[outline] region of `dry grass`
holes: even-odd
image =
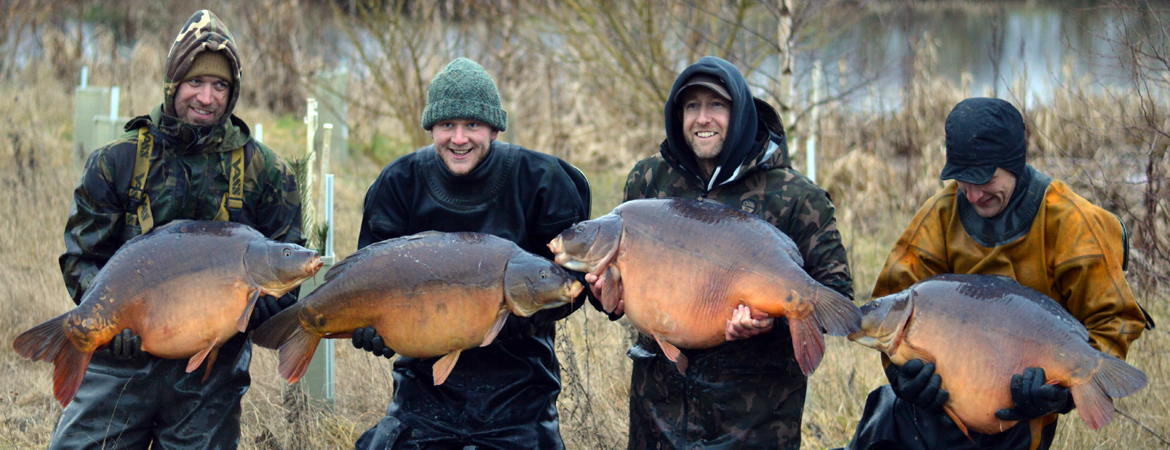
[[[77,176],[71,169],[72,72],[58,70],[49,54],[22,69],[11,68],[0,82],[0,95],[13,100],[0,126],[0,244],[8,269],[0,272],[0,342],[10,342],[19,332],[71,308],[56,261],[63,249],[62,234]],[[865,300],[890,247],[919,204],[941,185],[935,177],[942,164],[942,121],[952,104],[971,93],[932,74],[930,48],[925,46],[919,59],[918,78],[904,94],[906,108],[896,113],[860,113],[829,104],[820,117],[821,181],[838,205],[838,221],[848,250],[859,301]],[[530,55],[531,72],[518,67],[501,81],[515,131],[507,139],[561,156],[585,169],[594,187],[593,216],[604,214],[619,203],[625,174],[633,161],[655,152],[661,135],[658,113],[633,121],[628,114],[596,114],[618,109],[612,85],[600,96],[594,82],[577,79],[579,67],[557,65],[565,61]],[[1101,179],[1134,173],[1130,165],[1148,155],[1147,149],[1165,151],[1165,141],[1151,141],[1135,126],[1135,105],[1118,101],[1126,92],[1101,92],[1086,81],[1065,87],[1056,106],[1026,110],[1035,164],[1136,224],[1145,220],[1143,196],[1151,182],[1105,183]],[[382,416],[391,394],[390,364],[337,341],[337,400],[332,408],[300,409],[276,371],[276,352],[257,348],[252,366],[253,386],[244,399],[242,449],[347,448]],[[561,361],[564,389],[560,399],[561,431],[570,449],[625,448],[630,361],[624,356],[632,332],[622,320],[614,324],[586,306],[558,325],[557,351]],[[1129,362],[1147,373],[1151,385],[1136,395],[1116,402],[1121,415],[1099,432],[1090,432],[1074,414],[1063,421],[1055,449],[1170,447],[1169,337],[1164,328],[1146,332],[1131,349]],[[850,438],[868,392],[883,382],[874,351],[831,337],[827,357],[811,380],[802,433],[806,449],[842,446]],[[413,148],[399,121],[355,107],[351,146],[354,155],[347,163],[336,165],[336,246],[339,258],[355,249],[363,195],[385,162]],[[0,449],[44,447],[61,409],[51,396],[51,365],[20,359],[7,344],[0,346]],[[166,49],[143,41],[123,61],[91,63],[91,85],[122,84],[124,115],[146,114],[160,98],[159,77],[140,74],[159,74]],[[274,112],[271,106],[244,98],[237,113],[250,123],[264,123],[266,143],[287,157],[298,157],[303,145],[299,113]],[[1170,314],[1167,283],[1157,283],[1167,264],[1152,255],[1138,255],[1143,282],[1138,299],[1158,319]],[[1149,239],[1166,241],[1166,221],[1155,216]],[[63,55],[70,53],[69,39],[54,40]],[[350,91],[377,98],[354,80]],[[1165,214],[1165,199],[1154,198],[1155,214]],[[1153,161],[1162,177],[1170,168],[1164,159]]]

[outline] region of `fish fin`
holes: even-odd
[[[1092,376],[1093,383],[1097,384],[1104,393],[1112,398],[1119,398],[1128,396],[1144,388],[1148,382],[1146,373],[1111,355],[1103,354],[1098,363],[1098,368],[1094,372]]]
[[[262,347],[270,349],[278,349],[299,329],[303,329],[299,316],[302,306],[302,302],[298,302],[282,311],[266,321],[253,331],[251,336],[254,343]]]
[[[53,380],[55,397],[63,407],[67,406],[76,395],[94,351],[84,352],[76,347],[64,332],[65,313],[19,334],[13,343],[13,349],[21,356],[38,361],[52,362],[54,366]]]
[[[958,417],[950,407],[944,405],[943,410],[960,430],[970,440],[975,441],[971,437],[966,426],[960,421]]]
[[[793,343],[795,355],[802,372],[806,376],[811,375],[819,365],[823,357],[825,345],[823,336],[819,325],[814,317],[810,316],[800,319],[788,318],[790,332]]]
[[[687,368],[689,364],[689,360],[685,355],[680,352],[677,357],[675,364],[676,368],[681,375],[685,376]]]
[[[219,342],[219,340],[217,336],[208,347],[202,350],[190,358],[186,370],[187,374],[193,372],[208,356],[216,347]]]
[[[492,343],[502,329],[510,314],[509,309],[501,309],[497,314],[497,318],[485,336],[483,342],[479,347],[486,347]]]
[[[239,332],[246,332],[248,323],[260,293],[260,288],[253,288],[249,293],[249,298],[246,306],[241,316],[238,318],[236,326]]]
[[[309,332],[299,325],[299,321],[291,321],[296,325],[282,341],[279,347],[279,364],[278,369],[282,376],[291,384],[296,383],[306,372],[321,338]],[[284,314],[294,309],[289,308],[268,321],[267,325]]]
[[[1093,382],[1085,383],[1071,387],[1070,389],[1074,402],[1081,417],[1090,429],[1096,430],[1112,421],[1113,415],[1113,401],[1102,389],[1094,377]]]
[[[603,287],[601,303],[603,308],[608,312],[613,312],[624,295],[620,272],[617,267],[611,265],[607,270]]]
[[[831,289],[821,286],[816,286],[814,306],[814,315],[827,334],[835,336],[844,336],[859,331],[861,326],[861,313],[859,308],[846,297]]]
[[[459,358],[462,351],[460,348],[440,358],[439,360],[435,362],[432,369],[433,373],[433,381],[435,386],[443,384],[451,372]]]
[[[681,374],[685,375],[688,364],[688,360],[684,354],[675,346],[656,334],[653,336],[668,359],[674,363]]]
[[[211,373],[213,365],[216,360],[218,353],[218,348],[214,348],[208,355],[206,361],[206,366],[204,375],[201,381],[204,382],[208,379]]]

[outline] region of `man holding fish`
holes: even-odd
[[[432,79],[421,126],[430,132],[434,144],[400,158],[388,165],[367,191],[358,248],[426,231],[487,233],[511,241],[525,251],[552,260],[546,244],[565,228],[589,218],[590,188],[582,172],[563,160],[495,139],[509,124],[493,79],[478,63],[457,57]],[[432,376],[432,360],[399,356],[394,363],[394,392],[385,418],[358,439],[356,449],[538,448],[562,449],[556,401],[560,391],[560,374],[554,350],[555,322],[582,306],[580,297],[572,304],[537,312],[529,317],[510,315],[490,345],[462,351],[456,366],[443,381]],[[395,354],[371,326],[353,331],[353,345],[387,358]]]
[[[303,244],[299,196],[294,174],[280,157],[251,137],[248,126],[233,114],[242,86],[240,56],[231,33],[213,13],[201,9],[186,22],[172,46],[165,64],[164,102],[148,115],[133,118],[125,127],[127,134],[92,153],[74,193],[74,205],[65,229],[66,252],[59,258],[67,289],[76,303],[80,301],[114,253],[135,237],[179,219],[227,221],[243,224],[276,241]],[[249,387],[250,340],[239,332],[211,352],[207,371],[187,371],[188,360],[158,358],[142,351],[142,340],[134,331],[125,328],[106,350],[95,352],[76,395],[63,413],[50,442],[51,449],[96,448],[236,448],[240,432],[240,400]],[[239,324],[249,330],[297,300],[294,291],[279,297],[261,294],[247,324],[242,316]],[[158,255],[160,265],[173,255]]]
[[[1005,276],[1052,299],[1087,329],[1087,343],[1104,354],[1124,360],[1130,345],[1150,322],[1134,298],[1124,274],[1128,252],[1128,230],[1117,217],[1082,198],[1061,181],[1052,179],[1026,163],[1025,122],[1017,109],[1008,102],[992,98],[969,98],[957,104],[946,119],[946,163],[940,178],[951,181],[922,206],[893,248],[871,294],[875,300],[901,292],[932,276],[944,274],[980,274]],[[913,358],[899,367],[882,354],[889,383],[870,394],[850,450],[957,448],[1046,449],[1052,445],[1058,414],[1069,412],[1074,406],[1070,389],[1047,379],[1043,367],[1027,367],[1006,381],[1013,405],[993,413],[998,420],[1017,425],[995,434],[967,433],[943,412],[949,396],[934,364]]]
[[[763,219],[766,227],[781,230],[793,253],[796,270],[806,272],[813,286],[835,292],[814,297],[837,297],[845,323],[858,320],[852,302],[852,279],[828,194],[792,167],[779,114],[764,101],[754,98],[739,69],[723,59],[707,56],[686,68],[677,78],[664,110],[667,135],[658,155],[639,161],[628,176],[623,200],[681,197],[724,205]],[[775,320],[761,310],[719,302],[717,315],[727,311],[726,327],[717,341],[733,341],[708,348],[678,350],[642,333],[628,353],[633,362],[630,405],[629,448],[799,448],[802,415],[808,374],[820,357],[798,363],[787,320]],[[596,293],[612,296],[605,282],[613,274],[586,275]],[[605,302],[613,320],[625,313],[624,299]],[[820,328],[810,331],[819,339]],[[719,297],[714,286],[710,298]]]

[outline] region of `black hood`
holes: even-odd
[[[677,77],[664,109],[667,138],[661,148],[662,155],[667,162],[683,170],[709,189],[741,175],[742,171],[736,170],[764,150],[765,144],[773,134],[759,119],[756,100],[751,94],[749,86],[741,73],[734,65],[718,57],[706,56],[689,66]],[[697,74],[707,74],[718,78],[727,89],[732,101],[731,114],[727,132],[712,180],[707,181],[684,137],[681,117],[677,111],[676,98],[681,92],[682,87],[690,77]],[[783,143],[783,130],[777,125],[776,139]],[[778,125],[778,116],[769,108],[775,118]],[[788,153],[785,145],[782,153]]]

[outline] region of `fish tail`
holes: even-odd
[[[1128,396],[1145,387],[1148,381],[1146,374],[1140,370],[1117,358],[1104,353],[1098,364],[1098,368],[1093,374],[1092,379],[1106,395],[1112,398],[1119,398]]]
[[[310,333],[302,327],[297,326],[292,333],[279,348],[279,373],[291,384],[297,382],[305,373],[320,341],[321,337]]]
[[[13,342],[13,349],[22,356],[34,360],[54,363],[54,391],[55,397],[63,407],[67,406],[78,391],[92,355],[92,351],[83,352],[77,348],[65,333],[64,324],[66,314],[62,314],[19,335]]]
[[[262,347],[270,349],[278,349],[298,330],[303,328],[299,319],[299,314],[302,308],[297,304],[282,311],[265,322],[253,332],[252,337],[253,342]]]
[[[788,318],[789,326],[794,348],[795,355],[802,372],[806,376],[811,375],[819,365],[823,357],[825,345],[824,340],[820,327],[815,318],[810,316],[800,319]]]
[[[831,289],[821,286],[815,286],[814,315],[827,334],[838,336],[844,336],[859,331],[861,327],[861,313],[859,308],[845,296]]]
[[[1092,373],[1090,381],[1070,387],[1073,398],[1081,417],[1091,429],[1096,430],[1112,421],[1114,409],[1112,400],[1130,395],[1145,387],[1148,382],[1146,374],[1140,370],[1111,355],[1101,354]]]
[[[1074,402],[1081,417],[1092,430],[1096,430],[1109,423],[1113,417],[1113,403],[1111,399],[1095,381],[1072,386],[1070,389]]]

